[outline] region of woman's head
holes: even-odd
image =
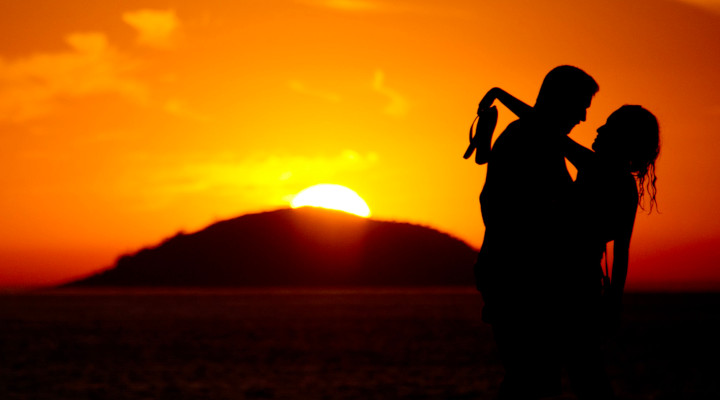
[[[592,147],[598,154],[606,158],[610,158],[628,167],[631,173],[636,176],[639,184],[638,189],[642,207],[642,199],[647,190],[650,196],[650,211],[655,204],[656,187],[655,162],[660,152],[659,126],[656,117],[649,111],[638,105],[625,105],[611,114],[606,123],[597,130],[598,134]]]

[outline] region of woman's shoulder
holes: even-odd
[[[607,195],[618,196],[625,198],[633,198],[637,199],[638,196],[636,182],[634,176],[630,173],[626,171],[620,171],[594,157],[591,162],[587,163],[582,169],[578,170],[576,183],[591,186],[598,190],[609,193]]]
[[[637,186],[635,178],[630,172],[616,172],[609,174],[606,178],[615,203],[624,209],[634,211],[637,207],[639,198]]]
[[[625,175],[623,180],[624,190],[628,193],[628,197],[632,198],[634,203],[637,204],[639,199],[637,183],[635,176],[629,173]]]

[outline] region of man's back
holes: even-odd
[[[559,211],[560,205],[572,182],[566,166],[561,146],[562,137],[546,131],[540,123],[531,118],[512,122],[496,141],[491,152],[485,184],[480,197],[482,214],[487,229],[503,231],[509,229],[516,235],[526,232],[532,234],[538,230],[542,231],[548,227],[536,226],[532,223],[548,223],[553,221]]]
[[[560,136],[546,131],[540,123],[531,117],[511,123],[495,142],[491,152],[485,185],[480,197],[481,209],[486,230],[478,264],[477,279],[486,301],[498,313],[525,313],[532,304],[539,304],[535,298],[551,287],[556,280],[552,272],[553,260],[559,260],[562,241],[562,203],[572,182],[560,146]]]

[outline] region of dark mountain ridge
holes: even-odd
[[[462,241],[430,228],[406,223],[380,221],[362,218],[342,212],[310,207],[286,209],[246,215],[212,224],[204,229],[191,234],[179,234],[166,240],[155,247],[143,249],[134,254],[121,256],[114,267],[67,285],[74,287],[111,286],[148,287],[232,287],[255,286],[406,286],[473,285],[472,267],[476,255],[475,251]]]

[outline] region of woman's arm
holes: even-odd
[[[520,118],[523,118],[532,112],[533,108],[527,104],[500,88],[496,87],[488,91],[479,104],[478,111],[478,115],[482,111],[488,109],[496,99],[504,105],[511,111]]]
[[[483,111],[489,109],[495,100],[499,101],[520,118],[522,118],[532,113],[533,107],[527,104],[500,88],[496,87],[488,91],[479,104],[478,111],[478,116]],[[578,170],[590,167],[596,163],[596,155],[592,150],[588,149],[567,137],[564,147],[564,155]]]
[[[610,324],[615,325],[619,323],[622,306],[622,299],[624,291],[628,269],[630,241],[632,235],[637,207],[637,201],[635,200],[631,210],[629,203],[626,213],[622,216],[622,224],[619,229],[618,235],[615,239],[613,249],[613,257],[612,274],[610,287],[605,294],[605,305]]]
[[[469,133],[470,144],[464,153],[463,158],[468,159],[475,151],[475,162],[480,165],[488,163],[490,154],[492,137],[497,121],[497,108],[491,106],[496,99],[501,102],[520,118],[524,117],[532,112],[533,108],[503,90],[499,88],[492,88],[486,94],[481,101],[478,108],[476,120],[479,122],[475,129],[475,135],[472,134],[472,124]]]
[[[620,228],[614,244],[613,259],[613,265],[611,285],[611,293],[621,295],[624,290],[628,267],[629,253],[630,242],[635,220],[637,208],[637,199],[635,196],[632,201],[632,207],[628,200],[628,206],[622,218],[622,224]]]

